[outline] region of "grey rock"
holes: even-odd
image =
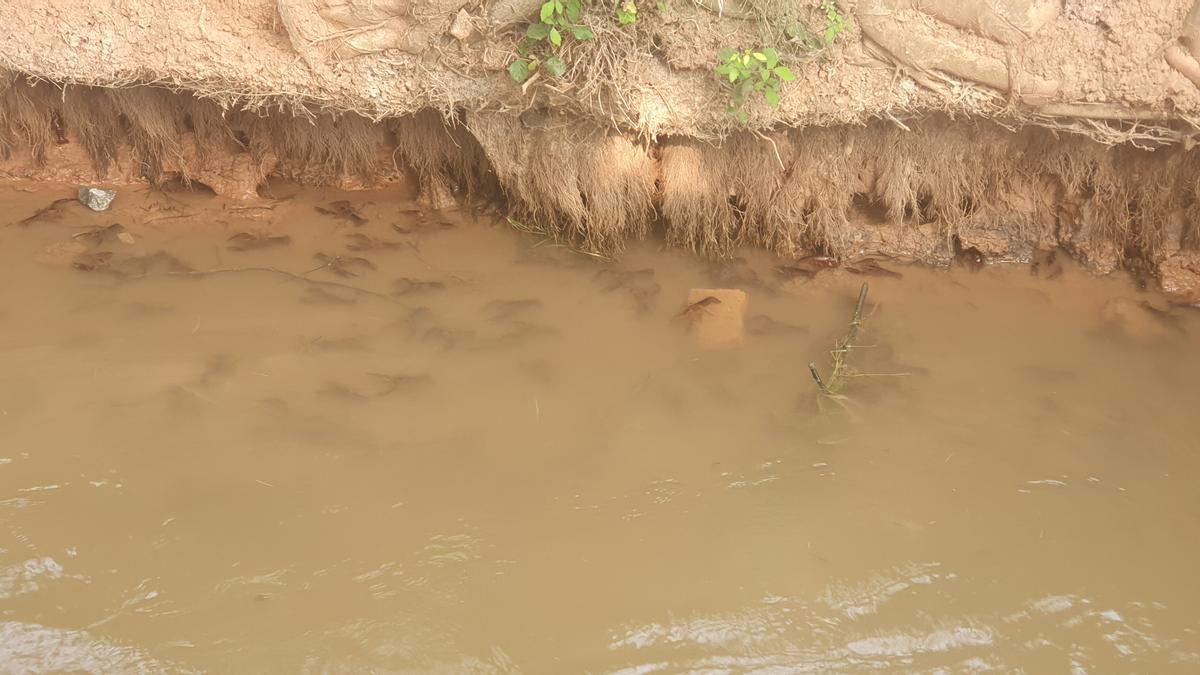
[[[498,0],[490,9],[491,22],[495,27],[500,28],[519,22],[525,22],[536,16],[542,4],[542,0]]]
[[[78,192],[78,200],[90,209],[94,211],[104,211],[108,209],[116,195],[116,191],[100,188],[81,186]]]

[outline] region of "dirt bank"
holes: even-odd
[[[350,187],[414,176],[431,208],[447,206],[469,194],[503,194],[517,219],[583,247],[610,252],[659,227],[669,242],[715,256],[748,242],[788,256],[885,254],[938,262],[958,254],[993,260],[1030,260],[1038,252],[1066,248],[1100,273],[1123,267],[1160,278],[1165,289],[1188,302],[1200,300],[1194,119],[1200,118],[1200,13],[1189,0],[1008,0],[908,3],[892,0],[831,3],[758,0],[635,2],[636,21],[604,1],[542,15],[540,2],[314,0],[21,2],[0,5],[0,22],[24,29],[0,34],[0,170],[9,175],[83,182],[186,179],[227,195],[254,198],[268,175]],[[741,72],[779,97],[747,88],[745,99],[713,71],[725,50],[767,51],[784,71],[748,59]]]

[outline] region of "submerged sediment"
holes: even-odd
[[[0,661],[8,672],[586,672],[833,671],[997,668],[1104,669],[1169,673],[1200,659],[1195,633],[1200,544],[1179,534],[1200,517],[1195,491],[1200,312],[1178,310],[1122,281],[1094,279],[1060,256],[1060,277],[999,265],[978,273],[882,263],[892,274],[871,277],[862,331],[835,400],[822,394],[808,373],[812,362],[826,379],[864,277],[844,268],[794,275],[804,265],[750,249],[717,264],[644,242],[630,245],[618,263],[606,263],[475,222],[464,213],[420,211],[409,186],[354,192],[269,181],[273,202],[251,205],[195,191],[124,186],[107,212],[76,204],[70,184],[0,184],[0,204],[17,218],[64,198],[57,211],[0,231],[0,450],[5,546],[0,552]]]

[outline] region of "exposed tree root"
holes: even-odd
[[[989,56],[977,53],[954,41],[915,32],[911,26],[898,22],[895,14],[902,4],[899,0],[863,0],[859,4],[858,13],[863,33],[895,60],[918,72],[943,71],[963,80],[984,85],[1003,92],[1010,92],[1024,102],[1032,104],[1043,103],[1054,100],[1061,85],[1056,81],[1031,75],[1014,73],[1010,65]],[[978,9],[943,2],[934,4],[954,20],[969,24],[970,14]]]

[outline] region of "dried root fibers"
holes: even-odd
[[[1038,248],[1065,247],[1102,272],[1123,264],[1156,266],[1176,253],[1200,248],[1200,155],[1178,144],[1150,152],[1128,145],[1113,147],[1036,126],[1013,131],[987,120],[929,118],[901,125],[881,121],[863,126],[817,127],[732,135],[718,146],[687,138],[665,138],[652,146],[578,118],[540,113],[471,112],[445,116],[434,111],[376,122],[356,115],[319,112],[303,115],[222,109],[213,101],[145,86],[117,89],[54,85],[0,75],[0,160],[0,171],[17,163],[51,163],[58,148],[76,148],[100,177],[180,178],[203,183],[224,194],[251,196],[268,175],[321,184],[372,184],[411,170],[434,207],[451,203],[453,193],[502,191],[512,211],[578,246],[610,254],[659,226],[669,242],[707,256],[727,255],[740,245],[762,246],[787,257],[818,253],[848,258],[865,252],[901,254],[928,261],[943,260],[964,247],[995,259],[1025,259]]]

